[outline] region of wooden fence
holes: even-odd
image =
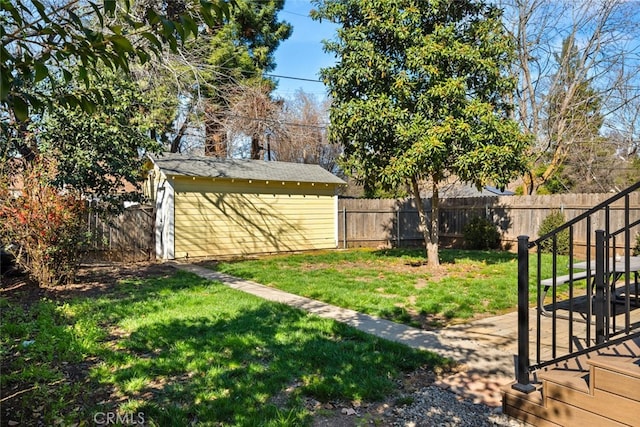
[[[440,200],[440,237],[443,246],[462,247],[464,226],[475,216],[483,216],[493,221],[501,232],[503,248],[515,249],[518,235],[526,235],[535,240],[541,221],[554,211],[562,211],[567,221],[609,198],[610,194],[566,194],[547,196],[497,196],[466,198],[449,198]],[[338,229],[339,247],[411,247],[423,245],[424,241],[418,227],[418,214],[413,200],[365,199],[340,199],[338,203]],[[107,221],[94,214],[90,216],[88,223],[92,238],[88,249],[93,258],[117,261],[146,261],[155,259],[154,221],[155,216],[154,208],[149,206],[137,206],[126,209],[122,214]],[[623,202],[612,206],[610,213],[614,230],[624,225]],[[640,218],[640,191],[630,195],[631,221]],[[585,224],[577,224],[575,231],[576,236],[586,236]],[[591,229],[596,230],[605,218],[595,216]],[[429,213],[431,209],[431,202],[428,198],[425,202],[425,210]],[[640,231],[640,227],[634,227],[633,236]],[[587,242],[577,242],[585,246]]]
[[[463,246],[463,231],[466,224],[475,216],[481,216],[491,220],[501,232],[503,248],[515,249],[518,235],[528,235],[532,240],[538,237],[537,233],[542,221],[553,211],[563,211],[566,221],[573,218],[612,196],[608,194],[563,194],[540,196],[496,196],[465,198],[450,198],[440,200],[440,235],[443,246],[459,247]],[[391,246],[398,247],[423,245],[424,240],[418,226],[418,215],[414,200],[357,199],[340,199],[338,204],[339,216],[338,234],[340,247],[372,247]],[[624,201],[613,205],[610,211],[613,227],[612,231],[624,225]],[[640,191],[630,195],[631,221],[640,218]],[[586,224],[577,224],[575,231],[575,236],[586,236]],[[604,216],[593,219],[592,229],[596,230],[604,221]],[[425,202],[425,210],[430,214],[431,202],[428,198]],[[640,227],[635,227],[633,235],[640,231]],[[578,242],[580,246],[587,242]]]
[[[119,215],[104,219],[96,213],[91,213],[88,218],[88,229],[91,237],[87,248],[89,257],[94,260],[122,261],[131,262],[149,261],[155,259],[155,244],[154,233],[155,213],[153,207],[137,205],[128,208]]]

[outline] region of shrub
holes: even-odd
[[[559,211],[554,211],[542,220],[538,233],[540,237],[549,233],[556,229],[565,223],[566,221],[564,214]],[[569,230],[566,229],[557,234],[556,243],[556,253],[563,255],[568,254],[570,245],[569,236]],[[541,252],[551,253],[553,249],[553,238],[551,237],[540,243]]]
[[[500,246],[500,239],[501,237],[496,225],[484,217],[476,216],[470,220],[463,230],[464,236],[465,246],[470,249],[478,249],[482,250],[491,249],[498,249]]]
[[[640,233],[637,233],[635,239],[635,245],[632,249],[633,255],[636,256],[640,255]]]
[[[42,287],[67,283],[73,280],[78,267],[82,245],[86,239],[85,203],[77,196],[70,192],[61,192],[50,183],[55,175],[55,166],[48,162],[36,160],[22,171],[23,181],[23,188],[19,197],[14,197],[7,191],[0,193],[0,221],[3,225],[0,231],[0,240],[11,244],[10,250],[16,259],[16,263],[33,277]]]

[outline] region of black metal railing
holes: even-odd
[[[516,382],[513,387],[519,391],[529,392],[535,389],[530,379],[531,373],[545,367],[613,343],[640,330],[640,323],[632,323],[630,311],[634,308],[640,309],[640,299],[638,295],[638,274],[640,259],[632,256],[632,234],[640,224],[640,206],[630,205],[630,195],[640,189],[639,182],[570,220],[553,231],[530,242],[528,236],[519,236],[518,241],[518,351],[516,358]],[[536,293],[535,336],[531,335],[529,298],[531,291]],[[558,250],[559,235],[568,231],[568,254],[559,261]],[[535,275],[532,281],[529,272],[530,256],[532,252]],[[543,249],[551,247],[550,256],[543,256]],[[558,271],[565,267],[569,274],[559,275]],[[549,278],[543,277],[543,272],[550,270]],[[535,356],[530,353],[532,344],[535,348]],[[566,332],[560,339],[559,329]],[[542,354],[543,340],[547,351]],[[566,266],[558,265],[567,258]]]

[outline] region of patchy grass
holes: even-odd
[[[1,299],[2,317],[0,349],[2,357],[2,418],[13,425],[92,425],[115,413],[123,423],[144,420],[145,425],[226,425],[295,426],[309,424],[311,415],[304,403],[309,399],[325,402],[330,400],[371,401],[382,399],[393,393],[400,375],[418,368],[435,369],[449,368],[450,363],[437,356],[373,337],[336,322],[312,316],[286,306],[265,301],[183,272],[162,277],[125,279],[99,293],[75,298],[62,303],[48,298],[27,306],[5,298]]]
[[[75,371],[71,366],[81,362],[85,353],[81,342],[75,339],[71,325],[52,300],[43,299],[30,306],[15,305],[3,298],[0,302],[0,309],[2,313],[2,322],[0,326],[0,360],[2,360],[0,383],[2,399],[0,406],[3,412],[0,417],[7,421],[19,422],[11,425],[35,425],[35,421],[42,418],[48,423],[56,421],[55,414],[68,411],[72,397],[81,393],[83,384],[76,382]],[[20,413],[7,412],[8,407],[14,408],[14,402],[18,402]]]
[[[444,322],[501,313],[517,307],[517,255],[508,252],[486,251],[441,250],[441,268],[435,271],[425,266],[423,251],[406,249],[385,250],[361,250],[331,251],[303,254],[270,256],[259,259],[236,262],[221,263],[216,266],[217,270],[293,293],[365,313],[424,328],[439,326]],[[531,283],[531,300],[535,301],[535,289],[532,276]],[[544,254],[543,265],[550,265],[550,255]],[[545,278],[551,275],[550,267],[544,269],[542,273]],[[558,265],[563,266],[568,261],[560,256]],[[567,268],[559,268],[562,275]]]

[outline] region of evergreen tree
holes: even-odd
[[[210,37],[204,51],[205,72],[201,75],[206,82],[200,89],[206,99],[205,116],[205,126],[206,132],[205,153],[220,157],[228,157],[228,145],[222,124],[229,112],[229,94],[237,92],[236,88],[243,86],[260,86],[269,85],[271,89],[275,88],[275,82],[263,76],[265,72],[271,71],[275,68],[274,53],[281,41],[285,40],[291,35],[292,27],[284,21],[278,21],[277,15],[284,5],[284,0],[268,0],[262,1],[238,0],[228,22]]]

